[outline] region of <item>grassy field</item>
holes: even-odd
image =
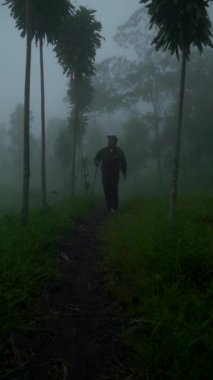
[[[16,213],[21,211],[22,195],[22,184],[18,184],[14,185],[14,184],[8,185],[0,183],[0,217],[6,214]],[[36,208],[40,208],[42,203],[41,198],[41,188],[30,187],[29,192],[29,203],[31,209]],[[63,199],[68,197],[68,192],[66,195],[63,191],[58,191],[52,190],[54,191],[48,191],[47,194],[48,204],[52,205],[53,204]]]
[[[129,361],[128,366],[133,380],[191,380],[200,380],[211,379],[212,321],[211,298],[212,294],[213,220],[213,198],[193,196],[180,199],[177,220],[175,226],[169,226],[167,220],[167,201],[153,198],[137,199],[126,202],[120,213],[107,219],[102,237],[105,248],[105,258],[109,273],[110,285],[116,297],[125,307],[125,324],[122,340],[129,352]],[[47,281],[56,276],[56,262],[57,258],[56,243],[59,236],[72,228],[77,217],[88,212],[88,201],[80,199],[73,201],[61,201],[51,206],[46,215],[37,210],[31,211],[29,227],[21,228],[17,214],[2,214],[0,223],[0,354],[6,351],[5,345],[11,332],[28,321],[31,316],[33,303]],[[122,375],[119,380],[125,380]]]
[[[178,380],[182,379],[203,380],[212,378],[212,348],[213,336],[211,328],[213,315],[210,302],[213,288],[212,284],[213,232],[213,197],[193,197],[181,198],[179,205],[179,211],[175,226],[169,226],[167,222],[167,202],[159,199],[139,199],[126,203],[120,213],[114,217],[107,223],[103,237],[106,251],[106,262],[111,274],[110,279],[111,287],[118,300],[124,305],[126,312],[126,323],[122,339],[129,351],[129,367],[133,380],[163,380],[167,379]]]
[[[17,214],[11,215],[2,215],[0,219],[0,320],[0,354],[5,351],[5,343],[8,338],[8,334],[29,319],[29,315],[32,311],[32,304],[41,291],[43,284],[55,276],[56,260],[56,243],[59,236],[68,230],[74,225],[76,218],[88,211],[88,201],[80,199],[71,201],[69,200],[60,202],[50,207],[45,216],[41,211],[35,210],[31,212],[29,225],[25,227],[20,226],[19,216]]]

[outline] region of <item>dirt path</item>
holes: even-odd
[[[18,372],[11,374],[10,379],[35,380],[46,380],[50,379],[59,380],[86,380],[114,379],[117,370],[123,360],[118,338],[123,329],[122,310],[117,304],[107,290],[107,276],[103,263],[100,243],[97,236],[100,232],[106,216],[102,210],[98,210],[92,216],[82,219],[71,234],[61,239],[57,246],[60,257],[59,277],[55,282],[49,285],[42,296],[38,306],[36,319],[22,332],[22,336],[12,340],[13,352],[20,367]]]

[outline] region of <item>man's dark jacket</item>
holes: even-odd
[[[121,169],[123,175],[126,176],[127,166],[127,164],[125,156],[123,152],[119,147],[115,146],[116,147],[110,147],[108,146],[98,151],[96,155],[94,160],[96,165],[99,165],[101,162],[101,168],[103,176],[107,175],[118,176],[119,178],[119,173]]]

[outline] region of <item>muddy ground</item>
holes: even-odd
[[[10,338],[11,352],[7,365],[10,365],[5,379],[14,380],[86,380],[117,379],[119,373],[124,375],[118,378],[127,379],[126,375],[127,369],[126,355],[119,339],[122,333],[124,324],[124,311],[121,306],[117,304],[109,290],[108,283],[108,276],[104,264],[101,243],[99,238],[105,220],[110,217],[101,209],[97,209],[89,216],[77,221],[75,229],[65,236],[60,238],[57,244],[57,248],[59,259],[59,267],[57,280],[48,284],[35,306],[35,310],[33,320]]]

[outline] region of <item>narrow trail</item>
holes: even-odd
[[[117,304],[107,289],[107,274],[104,267],[101,246],[98,236],[101,231],[106,214],[101,210],[96,210],[93,214],[80,220],[73,231],[58,241],[58,251],[60,258],[58,279],[47,286],[36,306],[36,319],[12,342],[14,354],[20,365],[18,372],[9,379],[36,380],[88,380],[115,379],[117,371],[121,368],[124,361],[123,354],[118,340],[123,328],[123,312],[121,307]]]

